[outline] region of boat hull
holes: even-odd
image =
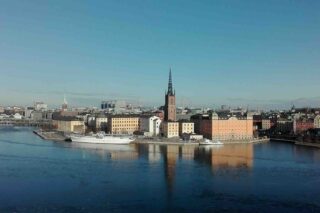
[[[106,136],[102,138],[98,138],[89,136],[84,136],[80,137],[74,136],[72,136],[70,137],[72,142],[83,143],[103,144],[128,144],[132,142],[134,140],[130,138],[125,138],[109,136]]]

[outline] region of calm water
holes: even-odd
[[[31,129],[21,128],[13,129],[0,129],[0,212],[144,212],[154,211],[187,212],[213,211],[242,212],[320,212],[320,149],[295,146],[290,144],[274,142],[252,145],[228,145],[216,147],[202,147],[142,145],[117,146],[58,143],[42,140],[32,133]]]

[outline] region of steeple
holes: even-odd
[[[170,67],[169,75],[168,90],[167,95],[174,95],[174,93],[172,83],[172,78],[171,69]]]
[[[67,105],[66,95],[64,93],[64,99],[63,104],[66,104]]]

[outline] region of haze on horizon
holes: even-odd
[[[292,103],[298,106],[320,106],[319,88],[320,46],[320,1],[277,0],[263,1],[210,1],[115,1],[85,1],[57,0],[53,1],[31,0],[27,1],[3,0],[0,9],[0,105],[30,105],[35,101],[43,101],[51,105],[61,105],[63,98],[63,93],[67,95],[69,103],[80,106],[98,106],[103,99],[120,99],[133,100],[148,106],[158,106],[164,104],[164,92],[167,87],[169,67],[172,67],[174,85],[177,95],[177,105],[205,106],[236,105],[266,108],[289,107]]]

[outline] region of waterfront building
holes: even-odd
[[[198,134],[202,134],[205,138],[219,140],[248,140],[253,138],[253,120],[251,116],[243,116],[239,115],[227,114],[223,113],[219,115],[217,113],[213,113],[209,115],[200,116],[202,115],[194,116],[192,117],[192,121],[195,121],[196,125],[198,125],[197,130],[199,130]]]
[[[155,136],[159,135],[160,131],[161,120],[159,117],[155,116],[149,116],[145,115],[147,116],[141,116],[140,119],[140,127],[139,127],[141,132],[144,132],[144,135],[147,136]]]
[[[320,128],[320,115],[316,115],[318,116],[315,116],[314,121],[314,128]]]
[[[293,128],[294,134],[297,134],[303,132],[307,130],[315,128],[314,127],[314,121],[313,119],[299,118],[301,119],[297,119],[293,121]]]
[[[163,121],[161,127],[161,131],[164,137],[165,136],[166,138],[179,137],[179,124],[178,122],[168,121]]]
[[[175,91],[173,90],[172,77],[171,70],[170,68],[169,75],[168,90],[165,95],[165,102],[164,111],[165,116],[164,120],[167,121],[176,121],[176,102]]]
[[[108,132],[112,134],[132,134],[137,131],[139,131],[139,116],[137,115],[111,115],[108,117],[107,130]]]
[[[193,134],[194,132],[194,123],[190,121],[179,121],[179,135],[181,136],[183,134]]]
[[[84,133],[85,131],[85,126],[84,121],[76,117],[71,117],[61,116],[53,119],[53,126],[59,131],[67,133]]]

